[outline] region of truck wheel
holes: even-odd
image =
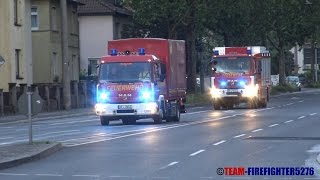
[[[180,107],[178,103],[175,108],[175,114],[172,118],[172,121],[177,122],[181,121],[180,120]]]
[[[221,109],[221,105],[220,104],[216,102],[216,103],[213,104],[214,109],[216,110],[220,110]]]
[[[110,121],[109,117],[104,116],[100,116],[100,121],[102,126],[106,126],[109,125],[109,121]]]

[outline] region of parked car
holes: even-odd
[[[295,87],[300,91],[301,91],[301,84],[298,76],[287,76],[286,78],[286,82],[289,84],[294,86]]]

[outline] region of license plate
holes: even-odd
[[[228,89],[227,92],[238,92],[238,90],[236,89]]]
[[[118,105],[118,109],[122,110],[124,109],[128,110],[126,109],[132,109],[132,105]]]

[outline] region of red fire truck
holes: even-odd
[[[271,59],[269,51],[265,47],[259,46],[252,46],[250,47],[217,47],[213,49],[212,66],[211,89],[211,93],[213,100],[214,107],[217,111],[222,108],[227,109],[233,108],[235,104],[238,105],[243,102],[247,103],[249,108],[253,108],[266,107],[269,99],[271,84]]]
[[[129,39],[114,40],[108,42],[108,50],[110,54],[101,58],[99,69],[99,81],[97,87],[97,103],[95,107],[96,114],[100,117],[101,125],[108,125],[109,121],[121,119],[124,124],[134,124],[138,119],[147,118],[153,118],[155,123],[161,123],[164,119],[167,121],[180,121],[180,112],[185,112],[184,102],[186,101],[186,68],[185,45],[185,41],[148,38],[133,38]]]

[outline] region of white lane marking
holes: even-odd
[[[298,117],[297,119],[301,119],[307,117],[305,116],[300,116],[302,117]]]
[[[293,120],[289,120],[287,121],[283,122],[285,123],[289,123],[295,121]]]
[[[212,112],[212,110],[203,110],[205,111],[200,111],[187,113],[181,114],[183,116],[191,114],[197,114],[205,112]]]
[[[253,136],[249,136],[246,138],[251,138]]]
[[[289,103],[285,105],[287,105],[287,106],[295,104],[293,103]]]
[[[34,174],[37,176],[47,176],[56,177],[60,177],[64,175],[59,174]]]
[[[124,138],[127,137],[135,136],[143,134],[145,134],[153,132],[161,131],[169,129],[177,128],[187,126],[193,125],[206,123],[208,122],[212,122],[228,118],[233,117],[231,116],[227,116],[223,117],[215,119],[210,119],[201,121],[197,121],[183,124],[174,125],[169,127],[159,128],[158,128],[151,130],[140,132],[135,133],[131,134],[125,135],[109,138],[102,139],[98,140],[88,141],[90,142],[76,143],[66,144],[63,146],[67,147],[71,147],[83,145],[95,143],[107,141]]]
[[[79,121],[75,121],[65,122],[57,123],[47,124],[50,126],[60,125],[67,124],[82,123],[86,122],[97,121],[97,119],[92,119],[94,120],[87,120]]]
[[[256,132],[264,130],[262,129],[255,129],[257,130],[253,130],[252,132]]]
[[[192,108],[187,108],[190,109],[203,109],[205,107],[194,107]]]
[[[242,134],[238,135],[233,137],[233,138],[237,138],[247,135],[245,134]]]
[[[41,134],[41,136],[46,135],[57,134],[69,132],[78,132],[81,130],[70,130],[66,131],[60,131],[52,132]]]
[[[13,137],[0,137],[0,140],[9,139],[15,138]]]
[[[218,142],[214,144],[212,144],[216,146],[226,142],[226,140],[223,140]]]
[[[311,113],[310,116],[316,115],[318,113]]]
[[[205,151],[203,148],[202,150],[200,150],[189,155],[190,156],[194,156],[199,154]]]
[[[29,174],[24,174],[10,173],[0,173],[0,175],[9,176],[26,176]]]
[[[0,129],[12,129],[14,127],[0,127]]]
[[[78,174],[80,175],[71,175],[74,177],[93,177],[98,178],[101,176],[97,175],[82,175]]]
[[[113,176],[109,176],[109,178],[135,178],[132,176],[125,176],[115,175]]]
[[[305,102],[303,101],[305,100],[301,100],[301,101],[298,102],[300,103]]]
[[[174,161],[176,162],[170,162],[172,163],[168,164],[168,166],[172,166],[179,163],[180,162]]]
[[[273,124],[268,127],[274,127],[280,125],[278,124]]]

